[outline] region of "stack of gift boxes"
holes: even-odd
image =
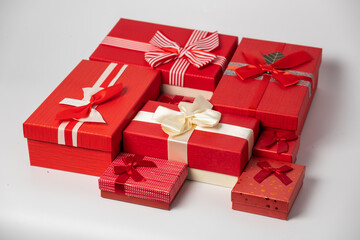
[[[88,60],[82,60],[26,121],[23,126],[24,135],[27,139],[31,165],[99,176],[99,186],[102,197],[167,209],[178,193],[186,179],[218,185],[231,188],[232,209],[286,219],[304,180],[305,167],[295,163],[300,141],[300,135],[313,98],[316,91],[322,50],[318,48],[244,38],[238,43],[238,37],[174,27],[125,19],[121,19],[99,45]]]

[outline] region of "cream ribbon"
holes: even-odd
[[[193,103],[184,102],[180,102],[178,105],[180,112],[160,106],[156,110],[153,115],[153,119],[161,124],[163,131],[171,137],[177,136],[185,133],[193,129],[197,126],[201,127],[210,128],[215,127],[219,122],[221,117],[221,113],[212,109],[213,105],[204,98],[204,97],[200,95],[196,97]]]

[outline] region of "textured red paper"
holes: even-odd
[[[300,165],[282,162],[265,158],[253,157],[246,167],[232,191],[231,198],[233,205],[233,209],[245,211],[283,219],[286,219],[291,208],[302,185],[305,173],[305,167]],[[259,183],[254,180],[254,176],[262,169],[257,165],[258,161],[264,161],[265,159],[272,167],[279,168],[285,164],[292,167],[292,171],[285,173],[293,182],[286,186],[273,174],[267,177],[263,182]]]
[[[314,78],[311,96],[309,96],[309,92],[307,87],[297,85],[285,88],[277,82],[270,82],[267,87],[263,95],[255,113],[249,109],[255,93],[259,90],[262,80],[249,79],[244,81],[239,79],[239,77],[224,74],[211,100],[215,109],[223,112],[236,113],[246,116],[253,115],[260,120],[262,126],[295,131],[299,134],[303,127],[309,108],[317,87],[318,81],[318,75],[321,59],[322,49],[318,48],[259,40],[243,38],[234,55],[231,62],[243,63],[247,63],[242,52],[251,52],[256,51],[262,54],[268,54],[273,52],[280,51],[285,55],[304,50],[312,56],[313,60],[307,63],[292,69],[291,70],[313,74]]]
[[[193,31],[193,30],[157,24],[137,21],[126,19],[120,19],[119,21],[110,32],[108,36],[123,38],[148,43],[158,30],[164,34],[170,39],[183,46],[185,45]],[[214,64],[210,64],[202,68],[198,69],[194,66],[190,66],[185,73],[184,87],[200,89],[210,91],[214,91],[216,86],[220,79],[223,71],[220,66]],[[129,50],[100,44],[98,47],[90,57],[91,60],[126,63],[149,67],[149,65],[144,58],[144,52]],[[220,46],[211,53],[225,57],[229,60],[235,51],[238,42],[238,38],[233,36],[219,34]],[[169,71],[173,63],[171,62],[160,66],[156,68],[162,72],[162,79],[163,83],[169,83]]]
[[[194,130],[188,142],[188,161],[189,167],[209,171],[221,173],[235,176],[239,176],[242,170],[245,166],[248,160],[248,142],[244,139],[226,135]],[[123,133],[123,143],[124,151],[149,156],[166,159],[168,158],[167,146],[168,136],[161,128],[160,124],[149,123],[137,121],[131,121]],[[229,114],[223,114],[220,123],[224,123],[253,129],[254,133],[254,139],[258,138],[259,124],[256,119]],[[141,111],[154,112],[158,106],[163,106],[174,110],[178,110],[177,105],[156,102],[152,101],[148,101]]]
[[[258,140],[253,149],[253,156],[255,156],[267,158],[282,161],[284,162],[295,163],[299,148],[300,144],[300,137],[299,135],[297,140],[289,141],[287,142],[289,146],[289,151],[285,153],[278,154],[277,151],[278,144],[276,143],[270,147],[268,148],[259,146],[259,142],[263,137],[262,133],[265,131],[271,131],[275,129],[264,129],[260,134]],[[280,130],[276,130],[276,131],[279,135],[288,133],[289,131]]]
[[[154,168],[144,167],[139,167],[135,169],[145,178],[145,181],[136,182],[130,177],[124,184],[125,196],[135,198],[145,199],[151,201],[168,203],[169,205],[173,200],[186,179],[187,173],[187,165],[183,163],[169,161],[162,159],[148,157],[144,157],[144,160],[152,161],[158,166]],[[133,155],[134,154],[120,153],[116,159],[111,164],[99,179],[99,187],[101,191],[115,193],[115,181],[118,176],[113,171],[114,166],[124,166],[123,158]],[[134,202],[140,204],[142,202]],[[146,205],[151,205],[150,204],[143,203]],[[157,206],[154,203],[153,206]]]
[[[83,60],[65,79],[24,123],[23,128],[25,137],[32,141],[31,147],[29,143],[30,157],[30,161],[32,165],[40,166],[95,175],[101,174],[120,150],[121,134],[127,124],[148,99],[157,99],[159,92],[160,80],[160,76],[159,72],[151,69],[134,66],[128,66],[117,82],[123,84],[124,88],[122,95],[110,101],[100,105],[96,109],[101,113],[107,124],[97,123],[85,123],[78,129],[78,148],[58,144],[58,128],[61,122],[54,119],[58,112],[70,107],[58,104],[62,99],[67,98],[82,99],[83,95],[82,87],[92,87],[93,85],[108,66],[110,63],[105,63],[93,61]],[[71,137],[71,127],[75,125],[76,121],[71,121],[69,125],[65,129],[65,138]],[[114,76],[116,68],[105,81],[104,85],[108,84]],[[37,153],[33,151],[35,144],[37,149],[41,149],[41,153]],[[97,159],[91,158],[96,155],[100,157]],[[94,154],[95,151],[99,151],[99,154]],[[118,64],[117,68],[122,66],[122,64]],[[32,143],[37,140],[39,143]],[[85,150],[92,150],[88,152]]]

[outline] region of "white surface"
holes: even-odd
[[[1,117],[0,160],[0,239],[120,239],[316,239],[359,239],[360,190],[359,127],[360,79],[360,60],[359,1],[232,1],[144,1],[56,1],[2,1],[0,5],[0,76],[1,86],[0,101]],[[97,177],[88,176],[29,166],[26,141],[22,135],[22,124],[27,118],[82,58],[87,58],[120,17],[124,17],[172,25],[195,28],[236,35],[322,47],[324,51],[318,89],[303,132],[298,162],[307,166],[305,182],[292,210],[289,222],[231,210],[230,189],[188,181],[175,201],[171,212],[99,198]]]

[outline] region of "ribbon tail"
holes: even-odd
[[[278,142],[277,153],[278,154],[285,153],[289,151],[289,144],[285,141],[281,140]]]
[[[278,73],[273,73],[272,76],[275,79],[283,86],[285,87],[289,87],[295,85],[299,82],[299,80],[298,76],[294,75],[284,71],[282,71]]]
[[[283,184],[288,185],[291,183],[292,183],[292,181],[286,174],[282,173],[280,173],[274,172],[275,175]]]
[[[145,179],[134,167],[131,171],[130,177],[136,182],[145,181]]]
[[[56,120],[60,120],[62,121],[67,120],[84,118],[84,117],[88,116],[91,110],[91,106],[90,104],[86,104],[88,105],[77,107],[73,107],[69,109],[62,111],[56,114]]]

